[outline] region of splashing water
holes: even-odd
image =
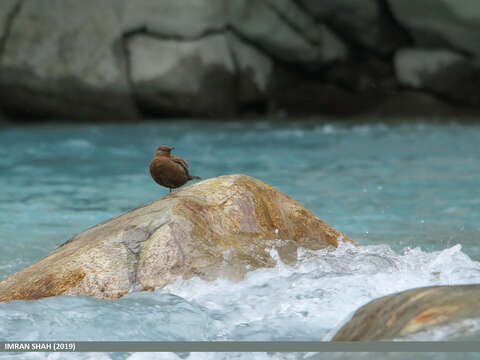
[[[279,261],[274,269],[260,269],[248,274],[244,282],[234,283],[224,280],[207,283],[197,278],[187,281],[179,280],[161,290],[181,297],[206,309],[212,321],[207,338],[217,340],[233,339],[238,340],[324,340],[329,331],[337,327],[340,321],[348,314],[367,302],[378,297],[411,288],[425,286],[475,283],[480,281],[480,263],[473,261],[461,251],[460,245],[438,252],[426,253],[418,248],[405,250],[400,254],[395,253],[389,246],[364,246],[356,247],[350,244],[341,244],[338,249],[330,248],[319,251],[300,250],[298,263],[291,267]]]
[[[57,297],[31,301],[16,301],[0,305],[0,317],[3,325],[0,329],[0,339],[47,340],[51,339],[76,340],[145,340],[158,341],[217,340],[261,340],[270,341],[293,340],[327,340],[330,333],[347,319],[350,313],[374,298],[411,288],[425,286],[476,283],[480,282],[480,263],[473,261],[461,251],[460,245],[440,251],[429,253],[417,248],[396,253],[388,245],[358,246],[342,243],[337,249],[331,248],[315,251],[299,249],[299,259],[296,265],[290,266],[281,262],[273,249],[272,254],[279,261],[275,268],[259,269],[248,273],[244,281],[234,283],[225,279],[207,282],[197,278],[186,280],[181,279],[153,293],[149,292],[134,293],[117,300],[97,300],[86,297]],[[128,328],[118,327],[117,323],[128,324]]]

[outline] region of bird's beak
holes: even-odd
[[[175,147],[171,147],[170,150],[171,151],[175,149]]]

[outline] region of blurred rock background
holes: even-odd
[[[476,0],[177,0],[1,0],[0,5],[0,117],[19,119],[133,120],[147,118],[193,117],[208,118],[229,118],[270,115],[294,116],[301,115],[326,115],[340,117],[353,115],[396,116],[439,116],[478,115],[480,111],[480,2]]]

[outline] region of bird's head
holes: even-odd
[[[174,147],[170,147],[165,145],[162,145],[158,147],[155,153],[157,155],[170,155],[171,151],[174,150]]]

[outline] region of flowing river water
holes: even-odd
[[[249,273],[244,281],[235,283],[222,279],[209,283],[196,278],[185,281],[181,279],[163,289],[130,294],[118,300],[98,300],[86,297],[56,297],[33,301],[16,301],[0,304],[0,340],[149,340],[153,341],[188,340],[239,340],[306,341],[327,340],[355,309],[375,298],[413,287],[442,284],[480,283],[480,150],[480,126],[450,122],[438,123],[426,122],[386,124],[376,121],[365,121],[357,124],[321,122],[317,118],[278,123],[274,121],[238,122],[173,121],[160,123],[83,125],[52,123],[33,126],[5,126],[0,129],[0,279],[42,258],[66,240],[93,225],[160,197],[169,191],[153,183],[148,172],[148,165],[154,150],[160,143],[175,146],[177,154],[189,160],[192,174],[207,178],[228,174],[243,173],[260,179],[282,190],[312,210],[318,217],[352,237],[360,246],[343,245],[314,252],[301,250],[295,267],[279,263],[275,268],[257,270]],[[255,354],[250,357],[240,354],[105,354],[95,354],[91,359],[159,359],[316,358],[316,354]],[[67,354],[14,354],[17,359],[61,359]],[[69,354],[72,359],[90,358],[84,354]],[[434,335],[440,340],[445,337],[442,333]]]

